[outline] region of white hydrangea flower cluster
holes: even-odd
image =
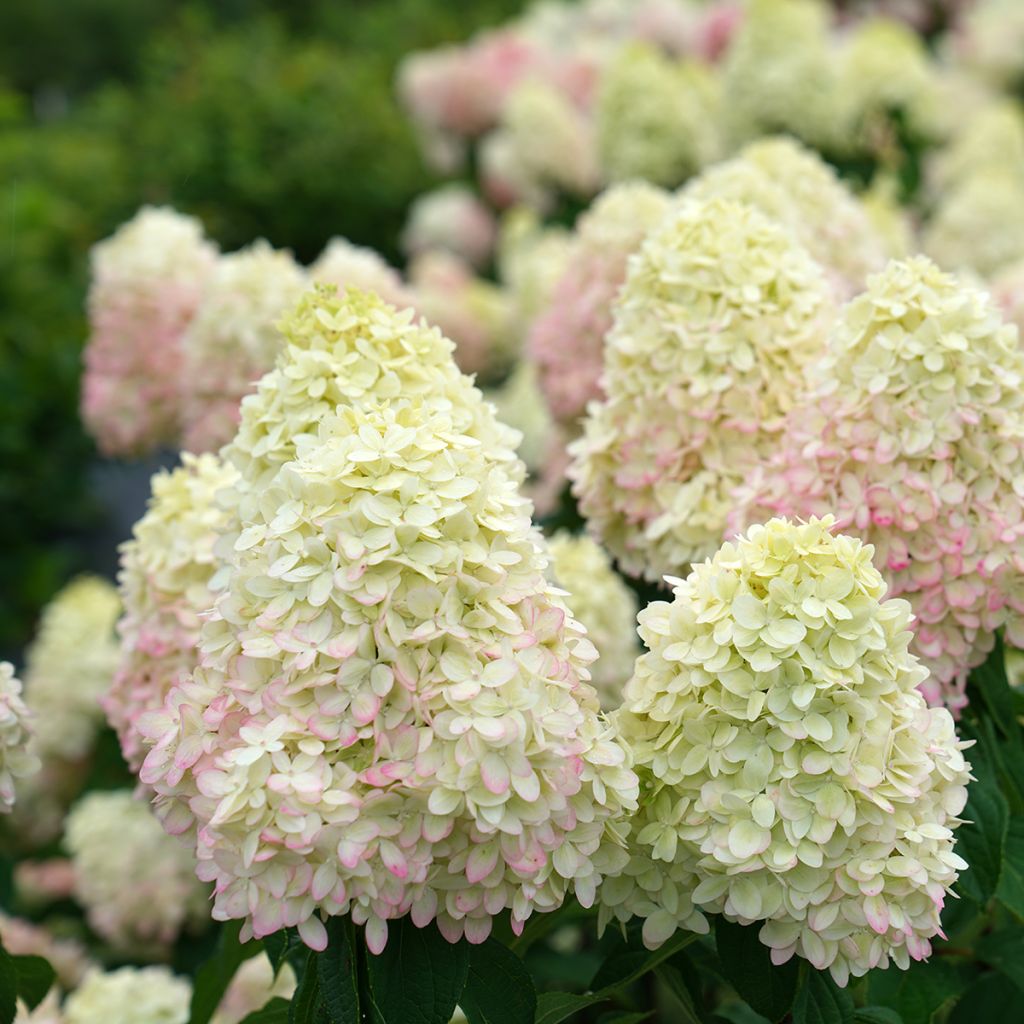
[[[229,512],[216,503],[217,494],[237,481],[237,470],[216,456],[183,454],[182,464],[171,472],[162,471],[152,478],[149,508],[133,529],[133,537],[121,547],[120,593],[126,611],[118,626],[122,641],[122,652],[114,680],[102,703],[110,724],[118,734],[123,755],[134,772],[140,768],[145,751],[136,727],[141,714],[159,708],[171,687],[184,680],[196,666],[201,616],[212,608],[214,598],[210,586],[217,564],[213,552],[214,542],[229,520]]]
[[[207,286],[204,298],[183,337],[184,363],[182,407],[182,445],[190,452],[214,451],[231,439],[237,428],[240,399],[253,390],[256,381],[272,367],[281,341],[276,322],[296,300],[308,283],[305,273],[287,250],[275,250],[262,239],[237,252],[221,257]]]
[[[598,660],[591,668],[592,683],[597,691],[603,708],[610,710],[621,705],[625,683],[630,678],[638,651],[636,621],[638,610],[637,597],[616,572],[606,552],[588,536],[559,532],[549,542],[551,560],[549,574],[554,583],[568,593],[567,603],[586,630],[598,653]]]
[[[309,270],[309,277],[316,283],[335,285],[340,291],[350,287],[375,292],[386,301],[403,308],[413,305],[412,298],[398,271],[373,249],[357,245],[341,237],[333,237]]]
[[[30,723],[31,715],[22,698],[22,683],[15,677],[13,666],[8,662],[0,662],[0,813],[9,812],[14,805],[16,797],[15,780],[32,775],[40,769],[40,759],[28,749],[32,730]]]
[[[171,944],[185,928],[209,919],[207,888],[196,879],[194,858],[184,846],[165,833],[150,807],[127,790],[90,792],[75,804],[66,821],[64,842],[72,860],[76,900],[80,902],[94,931],[120,950],[158,952]]]
[[[200,667],[142,726],[152,745],[140,777],[154,788],[169,831],[194,831],[200,876],[215,883],[215,918],[246,918],[243,935],[264,935],[292,925],[314,949],[327,942],[320,915],[352,914],[374,952],[384,947],[388,921],[408,914],[421,927],[435,919],[448,940],[484,941],[494,915],[509,908],[517,930],[532,912],[556,909],[572,888],[589,905],[601,880],[593,859],[609,822],[635,807],[636,780],[624,751],[602,721],[588,671],[594,649],[544,576],[547,555],[517,489],[524,469],[513,454],[515,439],[453,363],[451,341],[365,292],[308,294],[284,328],[288,343],[275,369],[244,402],[239,436],[224,452],[240,470],[235,525],[219,543],[226,585],[201,635]]]
[[[600,894],[603,920],[643,915],[645,942],[657,946],[678,927],[692,927],[701,908],[744,924],[764,922],[759,934],[778,965],[796,954],[831,973],[838,984],[892,962],[901,968],[928,955],[946,895],[966,864],[954,851],[954,832],[966,800],[969,770],[948,711],[928,708],[916,687],[928,674],[908,650],[912,617],[907,602],[886,598],[886,585],[871,561],[872,547],[831,531],[835,521],[828,517],[798,525],[778,518],[754,527],[674,584],[674,600],[651,604],[640,616],[640,633],[649,651],[640,657],[614,722],[633,751],[641,778],[641,810],[632,823],[629,861],[620,877],[606,880]]]
[[[63,1024],[186,1024],[189,1016],[192,989],[188,979],[176,976],[165,966],[152,966],[143,968],[125,967],[106,973],[98,971],[89,974],[80,987],[69,996],[63,1009]]]
[[[1007,98],[988,101],[979,112],[959,125],[949,144],[934,155],[927,166],[930,189],[933,198],[941,199],[943,194],[962,184],[977,173],[995,168],[1002,169],[1024,180],[1024,114],[1019,103]]]
[[[612,182],[642,180],[666,187],[677,186],[717,156],[721,145],[717,129],[719,118],[716,82],[707,69],[696,62],[676,62],[651,46],[638,43],[624,48],[602,75],[596,103],[596,141],[603,180]]]
[[[747,146],[738,156],[707,169],[679,193],[682,197],[703,200],[723,198],[746,203],[788,228],[815,259],[825,268],[838,298],[844,300],[863,290],[867,275],[884,267],[886,251],[863,205],[820,156],[789,137],[765,138]]]
[[[67,585],[44,609],[38,631],[26,654],[25,682],[25,701],[34,717],[35,749],[43,759],[78,760],[88,754],[103,717],[100,700],[111,684],[119,659],[119,649],[114,629],[121,607],[115,587],[99,577],[83,576]]]
[[[685,201],[648,236],[631,260],[627,279],[619,295],[605,351],[605,401],[591,404],[581,438],[569,446],[574,460],[569,473],[589,529],[604,543],[626,572],[654,580],[714,551],[723,538],[735,488],[754,465],[772,451],[787,411],[805,390],[804,367],[824,352],[825,320],[833,309],[823,271],[785,228],[745,204],[716,199],[709,202]]]

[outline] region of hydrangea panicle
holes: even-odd
[[[16,795],[15,780],[31,775],[38,771],[41,765],[38,757],[28,749],[32,733],[30,712],[22,699],[22,683],[15,677],[13,666],[8,662],[0,662],[0,813],[9,812],[15,803]]]

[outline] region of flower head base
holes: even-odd
[[[216,260],[216,248],[204,238],[201,224],[166,208],[145,207],[116,233],[93,249],[89,308],[91,335],[85,354],[82,403],[83,420],[105,454],[117,456],[141,454],[178,441],[183,334],[199,304]]]
[[[605,401],[591,405],[581,438],[570,449],[575,459],[569,473],[589,528],[601,539],[627,572],[654,580],[712,552],[722,540],[734,489],[754,465],[773,450],[785,413],[804,388],[804,367],[824,350],[823,318],[831,309],[828,287],[821,269],[786,230],[747,205],[715,199],[707,204],[687,200],[650,235],[630,262],[629,273],[615,306],[615,320],[606,344]]]
[[[320,915],[352,914],[375,951],[384,946],[388,921],[409,914],[420,927],[435,919],[446,937],[484,941],[495,915],[508,908],[518,928],[532,912],[560,906],[571,886],[589,904],[600,878],[593,860],[608,821],[634,805],[635,782],[624,752],[602,723],[588,672],[594,649],[544,577],[547,557],[517,487],[522,472],[490,407],[454,366],[451,342],[370,296],[309,295],[284,330],[291,343],[256,395],[246,400],[239,438],[226,450],[241,468],[239,523],[222,541],[225,586],[202,633],[199,668],[142,727],[152,744],[140,777],[155,788],[167,829],[195,832],[200,876],[215,882],[215,918],[247,918],[244,934],[262,935],[293,925],[314,949],[327,941]]]
[[[40,760],[27,749],[32,732],[29,724],[30,714],[21,696],[22,684],[14,675],[13,666],[8,662],[0,662],[0,813],[9,812],[15,803],[15,780],[34,774],[40,767]]]
[[[136,724],[144,712],[159,709],[172,686],[183,681],[196,666],[201,617],[214,605],[210,582],[217,567],[213,552],[214,541],[230,520],[229,512],[216,503],[217,493],[236,484],[238,472],[212,454],[197,456],[184,453],[181,466],[169,473],[163,471],[154,477],[148,511],[133,529],[133,538],[121,547],[120,585],[125,614],[118,626],[122,639],[122,655],[113,683],[102,701],[109,722],[118,735],[124,757],[134,772],[141,766],[144,752]]]
[[[220,258],[202,302],[183,339],[184,361],[182,431],[184,449],[194,452],[214,451],[231,439],[237,428],[240,399],[253,390],[257,380],[272,367],[281,341],[276,322],[297,299],[307,283],[305,274],[288,251],[272,249],[265,241],[259,241],[247,248]]]
[[[869,290],[846,307],[832,335],[819,394],[793,410],[773,462],[753,476],[741,495],[734,525],[761,520],[772,514],[808,516],[835,510],[840,530],[848,527],[874,545],[877,562],[893,594],[908,599],[918,621],[911,649],[931,671],[923,690],[929,702],[963,707],[966,675],[991,649],[993,631],[1004,624],[1013,629],[1024,605],[1022,545],[1024,541],[1024,355],[1013,327],[1003,325],[988,295],[942,272],[924,256],[895,263],[869,280]]]
[[[173,975],[167,967],[153,966],[143,968],[125,967],[106,973],[95,971],[89,974],[81,986],[69,996],[64,1008],[63,1024],[141,1024],[186,1024],[190,1015],[189,1011],[192,989],[189,980]]]
[[[638,648],[636,629],[638,606],[636,596],[615,571],[607,554],[589,537],[558,533],[550,542],[551,564],[548,572],[554,583],[568,592],[567,603],[586,630],[598,653],[598,659],[591,669],[592,682],[605,709],[614,709],[621,703],[624,685],[631,675]]]
[[[651,604],[640,616],[640,633],[647,646],[613,720],[633,752],[641,782],[641,810],[632,823],[629,866],[620,878],[608,878],[600,894],[603,919],[642,915],[646,942],[654,946],[680,927],[693,927],[694,906],[745,924],[765,922],[759,934],[777,964],[799,954],[820,969],[828,968],[839,984],[891,961],[901,968],[928,955],[946,894],[966,864],[952,851],[969,772],[948,711],[928,708],[916,688],[927,672],[909,652],[911,613],[906,601],[885,598],[886,584],[871,562],[872,547],[831,532],[833,519],[797,524],[775,518],[724,547],[675,586],[673,602]]]
[[[66,822],[65,843],[73,861],[76,897],[86,910],[91,927],[119,950],[158,952],[172,944],[184,928],[209,919],[207,889],[196,879],[194,858],[180,843],[165,833],[149,806],[126,790],[88,793],[74,806]]]
[[[600,396],[599,380],[603,366],[605,336],[612,323],[612,304],[626,276],[627,259],[639,246],[645,234],[665,216],[669,207],[668,194],[649,184],[638,182],[614,186],[602,194],[579,220],[572,258],[555,286],[548,305],[534,321],[529,338],[529,354],[540,370],[539,380],[552,413],[560,423],[574,430],[589,401]]]

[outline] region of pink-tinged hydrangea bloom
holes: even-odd
[[[123,650],[114,680],[102,703],[109,722],[118,735],[124,757],[134,772],[141,766],[144,750],[136,727],[142,713],[160,708],[171,686],[183,681],[197,665],[197,646],[202,616],[213,606],[211,582],[217,566],[213,553],[215,540],[230,518],[228,510],[217,505],[217,493],[235,484],[238,472],[212,454],[197,456],[184,453],[181,467],[154,475],[148,511],[133,528],[133,538],[122,546],[119,581],[125,613],[119,625]]]
[[[91,928],[120,951],[156,953],[167,948],[185,928],[209,919],[208,892],[195,876],[195,862],[187,848],[165,833],[150,807],[127,790],[91,792],[78,801],[67,818],[64,841],[73,863],[76,898],[85,910]]]
[[[286,961],[276,974],[270,959],[264,952],[243,963],[233,977],[212,1019],[211,1024],[239,1024],[249,1015],[261,1009],[273,998],[291,999],[296,987],[296,976],[291,966]]]
[[[33,732],[30,723],[31,715],[22,698],[22,684],[14,675],[13,666],[8,662],[0,662],[0,813],[9,812],[14,805],[16,796],[15,780],[36,773],[42,765],[37,755],[29,750],[29,742]]]
[[[237,428],[240,399],[253,390],[258,379],[272,367],[281,341],[276,323],[307,285],[306,275],[287,250],[275,250],[264,241],[258,241],[251,246],[220,258],[195,316],[183,337],[184,362],[182,418],[182,447],[191,452],[215,451],[232,438]]]
[[[381,255],[371,248],[356,245],[341,237],[331,239],[321,254],[309,269],[309,276],[316,283],[334,285],[340,290],[350,287],[375,292],[388,302],[404,309],[413,303],[413,299],[398,271],[387,263]]]
[[[111,684],[119,657],[119,649],[114,628],[121,610],[120,600],[113,585],[99,577],[83,576],[67,585],[44,609],[37,633],[26,653],[25,700],[34,717],[35,749],[45,762],[52,760],[75,761],[88,755],[103,720],[100,700]]]
[[[73,892],[74,878],[71,862],[65,857],[52,857],[39,861],[21,861],[14,868],[14,885],[20,900],[27,906],[35,907],[70,898]]]
[[[552,414],[560,424],[574,429],[590,400],[600,397],[599,381],[603,366],[604,338],[612,323],[612,304],[626,276],[627,258],[637,249],[645,234],[665,216],[670,202],[666,193],[654,186],[639,182],[613,186],[600,196],[578,222],[572,257],[552,292],[549,304],[533,322],[528,341],[529,355],[539,369],[539,381]]]
[[[91,336],[85,352],[82,403],[82,418],[104,455],[133,456],[178,443],[182,370],[182,336],[199,304],[217,259],[216,247],[204,238],[201,223],[166,208],[145,207],[116,233],[93,249],[89,309]]]
[[[185,1024],[189,1020],[192,986],[188,979],[174,975],[169,968],[162,966],[141,967],[123,967],[107,973],[96,971],[90,973],[79,988],[68,997],[64,1007],[63,1024]]]
[[[720,149],[717,83],[705,67],[695,62],[676,62],[650,46],[637,44],[623,48],[602,75],[596,106],[597,143],[602,175],[608,181],[646,180],[665,187],[677,186],[719,154]]]
[[[1012,627],[1024,604],[1019,584],[1024,572],[1024,355],[1013,326],[1003,325],[988,295],[939,270],[925,256],[890,264],[884,272],[870,278],[868,291],[847,305],[832,334],[819,393],[793,409],[775,458],[749,480],[734,516],[736,526],[777,514],[800,516],[834,511],[841,529],[851,529],[875,547],[877,563],[894,595],[908,599],[918,620],[911,648],[930,672],[922,687],[928,701],[962,708],[967,673],[991,650],[993,631],[1005,624]]]
[[[508,298],[497,285],[476,276],[469,264],[452,254],[439,249],[420,254],[409,268],[410,288],[416,311],[443,331],[456,345],[455,359],[463,372],[477,374],[484,378],[500,376],[511,360],[511,313]]]
[[[403,249],[411,257],[432,249],[447,250],[476,267],[482,267],[489,261],[496,240],[497,230],[494,215],[469,187],[455,183],[438,188],[419,197],[412,205],[402,236]]]
[[[44,927],[0,912],[0,940],[8,953],[17,956],[29,955],[44,957],[55,970],[57,983],[63,990],[71,990],[77,986],[92,965],[84,947],[73,939],[58,938]]]
[[[790,138],[774,137],[750,144],[737,157],[709,168],[679,193],[682,197],[703,200],[722,198],[749,204],[786,227],[826,270],[837,296],[844,301],[863,290],[867,275],[883,267],[887,253],[862,204],[818,155]]]
[[[241,471],[236,525],[220,543],[226,585],[202,631],[199,668],[142,727],[153,743],[140,777],[155,788],[167,829],[194,834],[201,876],[214,882],[216,918],[245,918],[243,934],[261,936],[292,925],[314,949],[327,942],[321,915],[351,914],[375,952],[386,943],[388,921],[408,914],[421,927],[436,919],[446,938],[483,942],[495,915],[509,908],[516,929],[534,912],[556,909],[571,889],[589,905],[600,879],[593,860],[608,823],[634,807],[636,782],[623,750],[601,720],[588,671],[594,648],[544,577],[548,558],[517,487],[524,470],[510,449],[515,439],[454,364],[451,341],[365,292],[336,296],[324,289],[306,297],[284,329],[289,342],[274,371],[244,403],[239,437],[224,451]]]
[[[824,351],[825,322],[832,309],[824,273],[787,230],[748,206],[725,200],[685,201],[649,235],[630,261],[628,275],[617,302],[605,352],[604,400],[590,405],[582,437],[571,445],[574,490],[590,529],[628,573],[655,580],[713,552],[723,539],[736,485],[776,446],[786,412],[804,390],[804,367]]]
[[[612,710],[621,704],[626,681],[630,678],[638,651],[636,624],[638,605],[636,596],[615,571],[606,552],[589,537],[561,532],[549,541],[551,560],[549,574],[554,583],[567,592],[567,603],[586,630],[598,653],[598,660],[591,668],[592,682],[605,709]]]
[[[886,583],[871,561],[873,548],[852,537],[832,534],[833,518],[799,524],[776,518],[723,547],[684,579],[672,579],[674,600],[651,604],[640,616],[640,632],[646,646],[613,721],[632,750],[641,780],[641,808],[631,823],[628,861],[620,876],[607,878],[599,895],[602,921],[643,916],[645,943],[656,947],[680,927],[704,930],[700,909],[745,924],[764,922],[759,934],[777,965],[798,954],[843,984],[873,968],[927,958],[947,893],[966,864],[954,851],[954,832],[966,800],[969,772],[948,711],[928,708],[916,687],[928,673],[908,650],[912,613],[906,601],[886,598]]]

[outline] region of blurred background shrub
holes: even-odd
[[[93,498],[89,481],[103,471],[79,424],[77,409],[88,250],[145,202],[167,203],[202,218],[210,234],[227,250],[261,236],[309,261],[335,233],[395,257],[399,230],[411,199],[435,182],[422,164],[411,127],[396,105],[392,81],[398,60],[408,51],[464,38],[477,28],[505,20],[522,6],[518,0],[478,0],[469,6],[440,0],[212,0],[184,5],[173,0],[38,0],[31,4],[0,4],[0,440],[0,523],[7,546],[5,582],[0,591],[0,657],[18,658],[41,606],[74,571],[110,566],[111,510]]]

